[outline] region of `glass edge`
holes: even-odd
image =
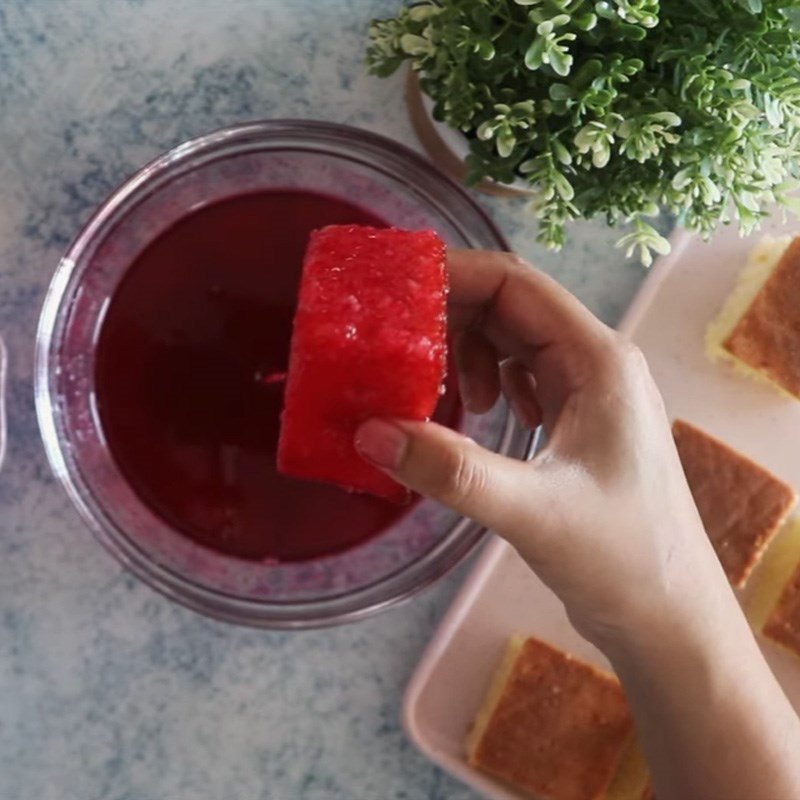
[[[477,523],[460,517],[440,543],[415,561],[416,570],[395,572],[356,592],[315,601],[305,601],[283,604],[235,598],[198,585],[143,555],[130,541],[132,552],[117,539],[125,534],[111,534],[99,520],[116,529],[97,504],[87,502],[69,470],[68,457],[61,445],[50,375],[52,342],[57,331],[64,295],[77,266],[77,256],[109,225],[132,198],[154,180],[175,178],[173,172],[200,154],[209,159],[233,145],[251,141],[256,148],[262,135],[311,138],[321,148],[326,144],[342,151],[352,150],[355,142],[389,159],[405,171],[409,168],[433,178],[439,185],[435,193],[437,210],[461,231],[465,230],[440,203],[439,193],[447,191],[480,220],[499,249],[508,249],[506,240],[486,211],[457,183],[412,148],[379,134],[351,126],[319,121],[288,118],[247,122],[214,131],[180,144],[149,162],[111,192],[80,230],[60,260],[46,292],[37,328],[34,359],[34,397],[36,413],[47,461],[83,521],[107,552],[149,587],[188,608],[214,618],[249,627],[284,629],[320,628],[359,620],[411,598],[460,564],[479,544],[487,531]],[[503,438],[510,443],[523,431],[510,413]],[[394,582],[395,590],[380,598],[380,590]],[[525,447],[526,457],[537,435],[531,434]]]

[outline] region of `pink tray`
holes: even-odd
[[[734,228],[726,228],[707,243],[680,231],[672,236],[672,254],[656,263],[619,327],[644,350],[672,417],[682,417],[717,435],[800,488],[800,404],[710,362],[703,351],[704,330],[732,288],[753,241],[741,240]],[[450,608],[424,654],[407,689],[404,702],[404,724],[409,737],[428,758],[490,799],[517,800],[522,796],[470,767],[464,759],[464,740],[508,637],[516,633],[535,635],[599,666],[610,667],[601,653],[573,631],[560,602],[528,568],[508,545],[496,538],[491,540]],[[800,711],[800,662],[768,642],[761,642],[766,657],[796,708]],[[766,235],[793,230],[776,219],[767,226]],[[746,593],[740,598],[746,606],[749,598]],[[757,584],[757,573],[747,587]]]

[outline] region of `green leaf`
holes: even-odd
[[[560,173],[557,172],[553,174],[553,182],[556,193],[565,201],[571,201],[574,197],[574,189],[567,179]]]
[[[543,64],[543,57],[545,50],[545,44],[546,40],[543,38],[536,38],[525,53],[524,60],[525,66],[530,70],[536,70]]]
[[[493,59],[496,51],[494,46],[490,40],[481,40],[476,46],[476,51],[481,58],[486,61],[489,61]]]
[[[593,166],[599,169],[605,167],[609,161],[611,156],[611,149],[609,144],[604,141],[599,141],[592,147],[592,162]]]
[[[502,132],[497,138],[497,151],[501,158],[507,158],[513,152],[516,142],[516,140],[512,132]]]
[[[538,238],[554,248],[563,245],[568,220],[600,216],[612,224],[632,223],[624,246],[646,261],[667,247],[644,219],[665,207],[688,228],[705,236],[736,214],[746,231],[761,223],[767,207],[787,201],[787,184],[800,181],[800,0],[410,0],[394,16],[371,23],[365,64],[372,75],[389,76],[405,63],[419,75],[422,88],[434,103],[433,117],[464,133],[469,142],[468,180],[510,181],[522,175],[537,191]]]
[[[428,53],[431,47],[431,43],[423,37],[415,34],[407,33],[400,38],[400,46],[403,51],[410,55],[418,55]]]
[[[618,17],[615,9],[611,5],[611,3],[601,0],[602,1],[595,4],[595,12],[600,17],[607,20],[617,21]]]
[[[631,41],[643,41],[647,36],[647,31],[643,28],[636,25],[626,24],[621,24],[617,26],[617,31],[621,38],[625,38]]]
[[[477,128],[476,134],[479,140],[490,140],[494,135],[494,121],[486,121]]]
[[[555,48],[549,51],[549,61],[550,65],[557,74],[561,76],[568,76],[571,66],[573,62],[573,57],[565,50],[561,48]]]
[[[765,93],[763,97],[764,109],[768,123],[776,128],[782,124],[784,118],[783,111],[779,102],[769,94]]]
[[[669,127],[674,127],[680,125],[682,120],[680,116],[673,112],[666,111],[664,112],[659,112],[649,115],[649,119]]]
[[[572,156],[568,149],[557,139],[551,139],[551,147],[556,158],[562,165],[570,165],[573,161]]]
[[[422,4],[412,5],[408,10],[408,17],[415,22],[422,22],[434,15],[441,12],[441,8],[430,3],[420,3]]]
[[[551,83],[548,90],[549,97],[554,100],[567,100],[573,97],[573,93],[571,88],[568,84],[558,83]]]
[[[592,30],[597,26],[598,18],[596,14],[589,12],[589,13],[578,15],[572,17],[572,23],[579,29],[587,32]]]
[[[762,12],[763,8],[762,0],[738,0],[739,4],[753,14],[758,14]]]

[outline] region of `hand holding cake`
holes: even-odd
[[[409,488],[435,498],[482,522],[510,541],[545,582],[561,597],[576,628],[605,652],[620,677],[633,712],[659,797],[793,797],[800,793],[800,723],[763,660],[702,525],[675,448],[663,404],[641,355],[549,278],[507,253],[456,252],[450,254],[450,324],[454,333],[464,402],[476,412],[491,406],[501,389],[526,425],[543,423],[549,442],[529,464],[491,454],[456,433],[430,423],[372,419],[358,429],[355,446],[363,456]]]
[[[484,451],[465,438],[435,425],[373,420],[361,427],[355,440],[358,450],[413,490],[435,498],[476,519],[509,540],[564,601],[576,626],[592,641],[623,636],[663,616],[665,606],[679,605],[702,584],[727,588],[682,473],[661,399],[640,353],[593,316],[560,285],[510,254],[456,251],[449,259],[451,289],[449,317],[458,355],[462,396],[467,407],[480,412],[493,404],[502,388],[518,415],[530,428],[542,421],[549,443],[529,464]]]

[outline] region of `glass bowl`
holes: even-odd
[[[169,527],[138,498],[119,471],[106,445],[94,393],[95,349],[102,320],[116,286],[133,260],[154,238],[191,210],[226,197],[263,189],[304,189],[336,196],[366,208],[399,228],[435,228],[450,246],[506,249],[501,234],[467,194],[418,155],[386,138],[349,127],[310,121],[275,120],[235,126],[182,144],[144,167],[105,201],[62,257],[46,296],[37,335],[35,372],[36,409],[45,447],[52,468],[94,535],[117,559],[151,587],[192,609],[230,622],[276,628],[312,627],[352,621],[406,598],[444,574],[476,546],[484,531],[477,525],[426,499],[378,536],[344,552],[303,562],[273,563],[239,560],[199,546]],[[531,435],[519,428],[502,400],[489,415],[464,417],[463,432],[492,449],[522,458],[528,451]]]

